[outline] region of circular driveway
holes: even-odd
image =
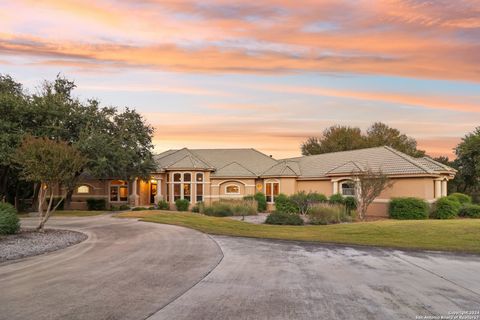
[[[141,222],[130,219],[117,219],[106,216],[83,218],[66,218],[52,217],[46,227],[64,228],[81,231],[90,235],[87,240],[74,246],[55,252],[8,263],[0,264],[0,319],[145,319],[183,293],[200,280],[214,268],[222,258],[222,253],[217,244],[206,235],[192,230],[178,227]],[[37,222],[32,219],[24,219],[21,224],[28,225]]]
[[[429,252],[407,252],[392,250],[214,236],[210,237],[196,231],[179,227],[101,216],[85,218],[53,218],[49,226],[75,229],[88,233],[90,237],[85,242],[57,252],[0,265],[0,318],[11,319],[247,319],[413,319],[417,316],[446,315],[452,312],[480,309],[480,256]]]

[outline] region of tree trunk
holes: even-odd
[[[39,198],[41,183],[35,183],[34,186],[34,190],[32,200],[32,210],[36,210],[39,211],[39,207],[38,209],[39,203]]]

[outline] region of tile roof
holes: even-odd
[[[379,147],[292,158],[280,160],[276,160],[254,149],[190,149],[170,150],[160,154],[155,157],[159,170],[188,169],[199,169],[212,171],[212,177],[269,177],[273,176],[280,177],[293,176],[303,178],[320,178],[332,175],[338,175],[361,171],[367,168],[390,175],[414,174],[425,174],[454,173],[455,170],[428,157],[420,158],[414,158],[389,147]]]

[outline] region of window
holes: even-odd
[[[110,187],[110,202],[127,201],[128,199],[128,184],[126,181],[120,180],[115,180],[111,182]]]
[[[240,192],[240,190],[238,186],[236,185],[229,185],[225,187],[225,193],[228,194],[239,194]]]
[[[170,193],[169,174],[167,174],[166,177],[166,201],[169,202],[170,202]]]
[[[91,191],[90,190],[89,186],[85,185],[80,185],[82,186],[77,187],[77,194],[87,194]]]
[[[279,183],[277,182],[267,181],[266,184],[266,198],[267,202],[272,203],[274,203],[275,199],[275,195],[276,197],[279,193]]]
[[[341,191],[342,195],[347,196],[355,196],[355,183],[352,181],[341,182]]]
[[[202,173],[196,173],[195,177],[196,185],[196,202],[202,202],[203,200],[203,188],[204,174]]]

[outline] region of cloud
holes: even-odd
[[[18,12],[18,24],[9,21],[0,37],[0,52],[44,57],[59,63],[64,59],[66,65],[72,64],[72,60],[94,63],[100,68],[123,66],[130,68],[147,68],[195,73],[285,73],[308,72],[361,73],[403,76],[407,77],[480,81],[480,70],[478,56],[480,45],[477,40],[480,35],[479,1],[445,1],[431,2],[403,0],[363,1],[305,1],[301,4],[278,0],[269,0],[259,3],[239,3],[234,5],[224,0],[201,1],[128,1],[119,3],[107,1],[50,0],[41,2],[24,0],[9,5],[8,10]],[[43,33],[25,32],[24,27],[27,21],[33,31],[37,25]],[[66,14],[72,21],[52,18]],[[33,9],[41,9],[44,14],[40,16]],[[310,29],[312,25],[329,27]]]

